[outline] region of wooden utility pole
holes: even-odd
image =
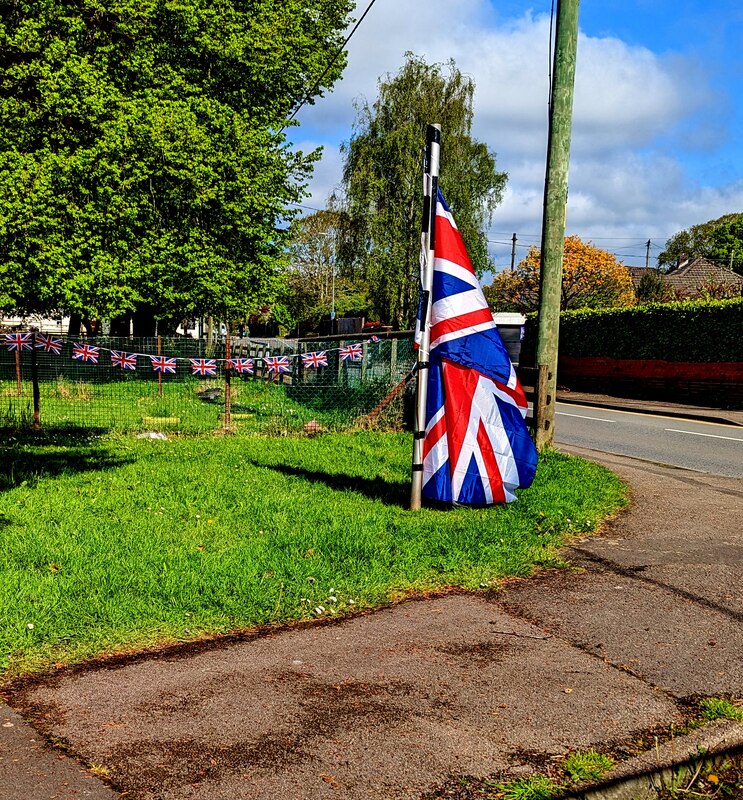
[[[511,264],[510,268],[513,272],[515,267],[516,245],[517,241],[517,236],[514,232],[512,238],[511,260]]]
[[[550,107],[549,131],[541,247],[540,298],[536,360],[537,366],[546,365],[548,376],[546,389],[537,400],[540,405],[542,424],[536,432],[536,443],[539,450],[552,444],[554,433],[555,405],[554,400],[556,387],[560,306],[566,213],[573,99],[577,45],[579,0],[558,0]]]
[[[648,268],[649,266],[650,252],[651,244],[651,240],[649,239],[646,243],[646,260],[645,267]]]

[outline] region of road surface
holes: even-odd
[[[604,452],[630,456],[664,464],[725,476],[743,478],[743,428],[739,426],[715,424],[697,420],[599,408],[574,404],[558,403],[554,442],[575,445]]]

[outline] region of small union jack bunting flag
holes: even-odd
[[[63,340],[57,338],[39,333],[36,337],[36,348],[59,355],[61,354],[61,349],[63,345]]]
[[[96,364],[98,363],[100,354],[100,348],[85,344],[73,343],[72,359],[89,362]]]
[[[123,369],[133,371],[136,369],[137,361],[137,354],[128,353],[123,351],[111,350],[110,353],[111,362],[113,366],[117,366]]]
[[[236,358],[228,360],[228,366],[237,372],[243,374],[254,374],[254,360],[250,358]]]
[[[327,351],[317,351],[303,354],[301,355],[304,368],[312,368],[316,369],[322,366],[328,367]]]
[[[149,357],[151,361],[153,370],[158,373],[173,374],[176,372],[176,357],[155,356],[151,355]]]
[[[192,367],[192,374],[200,376],[216,376],[217,370],[216,359],[189,359]]]
[[[377,335],[372,335],[369,339],[370,344],[371,343],[378,343],[381,341],[380,337],[376,336]]]
[[[362,358],[362,344],[350,344],[350,345],[339,348],[340,360],[360,361]]]
[[[277,375],[281,373],[289,373],[291,370],[289,359],[287,356],[278,356],[274,357],[267,357],[263,359],[268,373]]]
[[[32,348],[31,342],[32,338],[32,333],[12,333],[10,334],[4,334],[4,340],[9,351],[31,350]]]

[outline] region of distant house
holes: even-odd
[[[729,269],[718,265],[703,257],[680,259],[676,267],[666,273],[660,273],[663,280],[672,292],[679,298],[695,298],[701,296],[706,288],[709,293],[711,288],[716,287],[724,288],[727,294],[743,294],[743,277]],[[655,272],[655,268],[637,267],[627,267],[632,279],[634,288],[637,289],[643,276],[650,272]]]

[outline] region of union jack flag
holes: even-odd
[[[228,366],[237,372],[243,374],[254,374],[254,360],[250,358],[236,358],[228,360]]]
[[[305,368],[312,368],[316,369],[320,367],[328,367],[328,359],[326,351],[316,351],[313,352],[302,354],[302,363]]]
[[[537,454],[525,424],[527,402],[467,254],[463,240],[440,191],[437,198],[433,284],[430,319],[431,337],[425,436],[423,444],[423,496],[431,500],[481,505],[515,500],[515,488],[530,486],[536,470]]]
[[[377,335],[372,335],[369,339],[370,344],[371,343],[378,343],[381,341],[380,337],[376,336]]]
[[[347,346],[343,346],[339,348],[340,360],[360,361],[362,358],[362,344],[351,344]]]
[[[216,376],[217,370],[216,359],[190,359],[193,374],[201,376]]]
[[[110,350],[110,356],[112,365],[117,366],[123,369],[133,371],[136,369],[137,361],[137,354],[114,350]]]
[[[269,374],[279,375],[281,373],[289,373],[291,370],[289,359],[287,356],[277,356],[275,357],[265,357],[264,360],[265,365]]]
[[[9,351],[32,350],[32,333],[12,333],[10,334],[4,334],[4,340]]]
[[[86,344],[73,343],[72,359],[89,362],[96,364],[98,363],[100,354],[100,348]]]
[[[35,347],[38,349],[42,349],[46,352],[50,352],[60,356],[63,343],[62,339],[38,333],[36,336],[36,343]]]
[[[151,361],[153,370],[157,373],[170,374],[174,374],[176,371],[176,357],[155,356],[151,355],[149,357]]]

